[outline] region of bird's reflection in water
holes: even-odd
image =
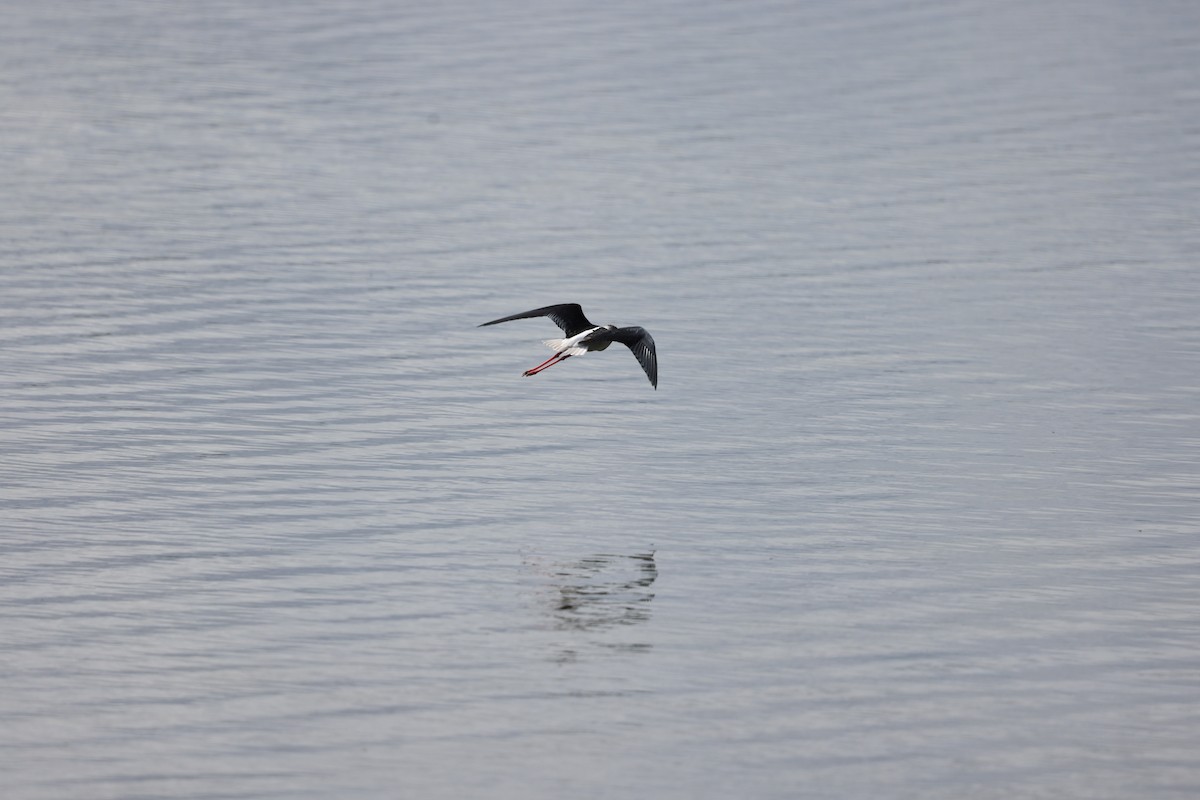
[[[556,658],[559,662],[569,662],[581,657],[581,647],[588,645],[630,652],[648,651],[652,645],[611,635],[618,629],[644,622],[650,618],[650,602],[654,596],[652,587],[659,575],[653,551],[632,555],[606,554],[589,555],[576,561],[547,563],[527,561],[548,583],[542,594],[542,600],[554,629],[570,635],[570,643],[564,642]]]

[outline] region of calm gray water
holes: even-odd
[[[136,798],[1194,798],[1200,791],[1200,224],[1200,6],[1193,2],[686,2],[402,4],[382,1],[176,3],[5,3],[0,55],[0,779],[5,799]],[[522,379],[556,329],[544,319],[476,329],[492,318],[555,302],[580,302],[596,321],[645,325],[658,341],[662,377],[656,393],[623,347]]]

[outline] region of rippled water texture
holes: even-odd
[[[305,798],[1192,798],[1200,795],[1200,581],[1200,225],[1200,6],[1193,2],[686,2],[405,4],[388,2],[48,3],[7,4],[0,45],[0,766],[6,799]],[[595,321],[649,328],[660,349],[658,392],[620,345],[523,379],[556,329],[544,319],[476,328],[499,315],[578,301]]]

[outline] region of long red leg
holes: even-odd
[[[549,365],[553,362],[560,358],[561,354],[557,352],[544,362],[529,370],[525,371],[525,375],[532,374],[535,370],[539,370]]]
[[[524,372],[523,376],[532,376],[545,369],[571,357],[571,355],[565,355],[557,353],[546,361],[539,365]]]

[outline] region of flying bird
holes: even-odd
[[[480,325],[482,327],[525,318],[548,317],[564,332],[566,338],[545,340],[545,344],[555,351],[554,357],[524,372],[523,376],[531,376],[571,357],[593,351],[603,351],[615,342],[626,345],[636,357],[655,389],[657,388],[657,358],[654,340],[644,328],[636,326],[622,327],[611,325],[598,326],[587,320],[579,304],[558,304],[500,318]]]

